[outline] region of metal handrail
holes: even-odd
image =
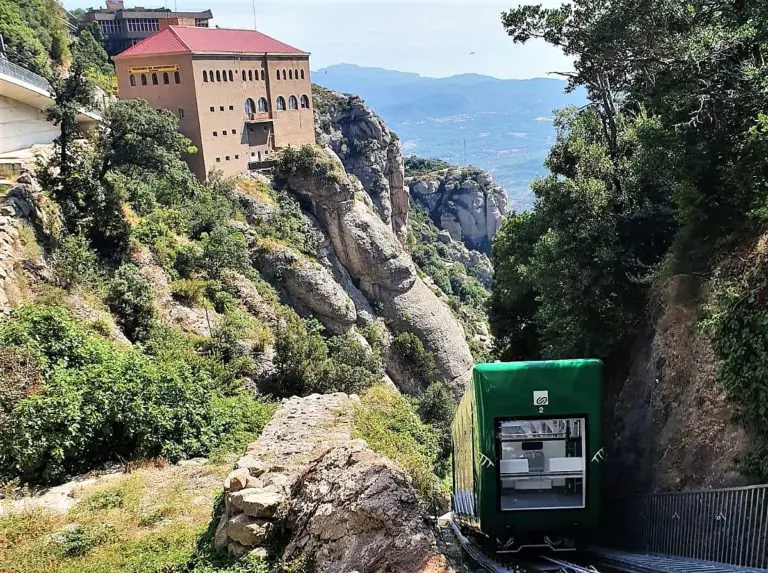
[[[606,504],[612,511],[606,511],[605,534],[613,537],[612,544],[626,550],[670,555],[756,568],[768,568],[768,484],[725,489],[647,494]]]
[[[25,82],[45,91],[50,92],[51,90],[51,85],[45,78],[18,65],[5,58],[0,58],[0,73],[2,73]]]

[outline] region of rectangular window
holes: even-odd
[[[229,108],[230,111],[234,110],[234,106],[230,105]]]
[[[224,106],[220,106],[220,111],[224,111],[225,110]]]
[[[179,108],[178,111],[179,118],[184,118],[184,110],[181,108]]]
[[[217,157],[216,160],[216,162],[221,162],[221,158],[219,157]]]
[[[222,133],[223,136],[226,136],[227,135],[227,131],[225,130],[223,130]]]
[[[210,112],[215,112],[215,107],[213,106],[210,107]]]
[[[232,131],[233,136],[234,135],[238,133],[237,132],[234,128]]]
[[[234,157],[236,160],[239,159],[239,154],[236,154]]]
[[[225,160],[228,161],[230,160],[230,156],[225,156]]]
[[[213,134],[214,137],[218,136],[218,132],[216,131],[214,131]]]
[[[586,504],[586,465],[585,461],[586,441],[586,418],[552,418],[546,419],[507,420],[497,422],[497,441],[500,453],[498,475],[500,495],[500,511],[506,511],[585,508]]]

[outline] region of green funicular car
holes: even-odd
[[[597,359],[479,364],[475,366],[471,383],[460,403],[452,427],[453,451],[453,517],[463,529],[473,531],[492,551],[512,553],[528,548],[572,550],[598,525],[600,509],[599,496],[603,453],[601,441],[601,403],[602,363]]]

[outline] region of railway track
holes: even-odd
[[[522,559],[505,557],[501,560],[486,553],[463,534],[452,518],[449,523],[455,536],[466,553],[485,571],[492,573],[768,573],[767,569],[758,569],[671,556],[632,553],[593,547],[588,553],[579,556],[580,560],[587,563],[575,563],[548,555],[535,555]]]
[[[454,521],[450,519],[449,523],[455,536],[464,550],[483,570],[493,573],[599,573],[597,569],[591,566],[585,566],[549,556],[539,555],[524,559],[517,559],[505,558],[503,562],[487,554],[464,535]]]

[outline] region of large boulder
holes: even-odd
[[[424,521],[414,489],[402,468],[368,448],[364,441],[353,439],[352,413],[358,402],[358,397],[337,393],[284,400],[258,440],[250,445],[225,483],[226,504],[214,537],[215,546],[236,555],[257,551],[269,542],[269,531],[281,529],[289,534],[285,557],[313,555],[317,572],[379,572],[392,571],[437,573],[451,570],[438,552],[433,532]]]

